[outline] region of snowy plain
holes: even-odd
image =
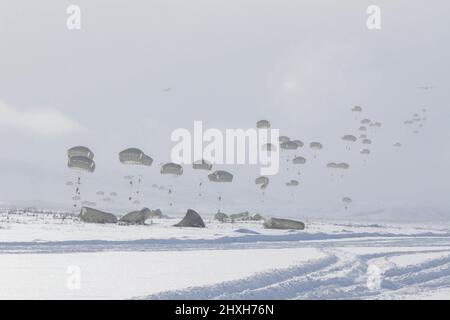
[[[360,223],[353,221],[309,220],[304,231],[274,230],[264,229],[261,221],[246,221],[231,223],[219,223],[206,215],[204,229],[172,227],[181,217],[149,220],[145,226],[103,225],[81,223],[75,216],[53,213],[11,211],[0,213],[0,299],[241,299],[450,299],[450,228],[441,222],[433,224],[394,222]],[[74,265],[79,271],[79,287],[74,288],[68,285]]]

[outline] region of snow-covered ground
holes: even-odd
[[[59,299],[123,299],[136,298],[159,299],[420,299],[450,299],[450,229],[445,224],[401,223],[362,223],[343,221],[316,220],[308,221],[306,231],[265,230],[260,222],[219,223],[206,216],[207,229],[171,227],[180,219],[156,219],[144,226],[107,225],[85,224],[73,217],[54,213],[19,212],[14,214],[3,212],[0,216],[0,298]]]

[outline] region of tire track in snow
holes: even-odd
[[[413,292],[422,289],[435,289],[450,286],[450,250],[432,250],[400,251],[360,255],[353,254],[329,248],[323,250],[328,256],[312,263],[308,263],[286,269],[274,270],[239,280],[201,287],[195,287],[176,291],[159,293],[145,297],[147,299],[300,299],[362,299],[382,297],[390,294],[397,295],[396,291],[408,289]],[[448,253],[449,256],[436,258],[412,266],[397,267],[386,260],[391,257],[424,253],[440,253]],[[389,268],[382,275],[381,289],[372,291],[367,286],[367,268],[369,264],[380,263],[381,259]]]
[[[314,272],[318,270],[329,268],[330,266],[335,265],[338,261],[337,257],[333,255],[330,255],[323,258],[284,269],[278,269],[257,274],[253,276],[242,279],[225,282],[207,286],[193,287],[181,290],[163,292],[143,297],[145,299],[216,299],[223,296],[229,296],[250,290],[268,286],[279,283],[294,277]]]

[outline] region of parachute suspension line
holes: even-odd
[[[199,191],[198,196],[201,197],[202,195],[202,179],[200,179],[199,186]]]
[[[136,192],[136,194],[138,197],[139,198],[141,190],[141,184],[143,181],[142,175],[139,175],[138,178],[138,184]]]
[[[133,183],[134,185],[133,180],[134,178],[132,177],[129,182],[130,188],[129,197],[129,201],[132,201],[133,197]]]

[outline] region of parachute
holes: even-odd
[[[311,142],[310,144],[310,148],[314,150],[321,150],[323,147],[321,143],[317,142]]]
[[[370,154],[370,150],[368,149],[363,149],[359,152],[362,154]]]
[[[364,126],[360,126],[359,131],[367,131],[367,128]]]
[[[352,199],[348,197],[344,197],[343,199],[342,197],[342,201],[345,205],[345,208],[347,211],[348,207],[348,206],[351,202],[352,204]]]
[[[344,162],[338,163],[331,162],[327,164],[327,168],[332,169],[346,170],[350,168],[350,166],[349,164]],[[343,177],[343,175],[340,176]],[[332,175],[333,177],[333,174]]]
[[[269,178],[268,178],[264,176],[261,176],[255,179],[255,183],[256,185],[260,185],[260,189],[262,190],[265,190],[267,187],[269,183]]]
[[[181,176],[183,173],[183,169],[181,165],[173,163],[166,163],[161,167],[160,172],[163,175],[168,175]]]
[[[292,140],[291,142],[295,143],[296,145],[297,143],[298,148],[300,148],[304,146],[304,143],[300,140]]]
[[[331,163],[327,163],[326,167],[329,168],[333,168],[333,169],[337,167],[337,164],[333,162],[329,162]]]
[[[344,162],[337,163],[333,162],[331,162],[327,164],[327,168],[329,169],[333,169],[346,170],[350,169],[350,165],[348,163]],[[341,174],[341,177],[343,177],[343,174]],[[333,176],[333,173],[330,175]]]
[[[363,139],[362,142],[362,144],[370,144],[373,142],[371,140],[366,138],[367,139]]]
[[[366,118],[366,119],[361,120],[361,124],[366,125],[371,123],[371,120]]]
[[[160,172],[163,175],[169,175],[173,177],[178,177],[182,175],[183,173],[183,168],[181,165],[174,163],[170,162],[170,163],[163,164],[161,167]],[[168,190],[169,196],[172,194],[172,188],[170,185]],[[172,207],[173,203],[171,200],[169,203],[170,207],[171,205]]]
[[[74,186],[75,188],[74,193],[71,199],[75,202],[72,206],[77,207],[76,201],[81,201],[81,194],[82,174],[87,172],[88,173],[92,173],[95,171],[96,165],[94,161],[94,153],[88,148],[84,146],[78,146],[68,149],[67,152],[68,158],[67,167],[77,172],[77,178],[75,183],[66,183],[66,185]]]
[[[131,165],[151,166],[153,162],[153,159],[149,156],[147,156],[144,152],[139,149],[135,148],[129,148],[124,150],[119,153],[119,159],[122,164]]]
[[[196,161],[193,164],[193,169],[196,170],[204,170],[208,171],[212,170],[212,164],[207,161],[203,159]],[[202,180],[200,177],[199,184],[199,192],[198,196],[202,196],[201,188],[203,183],[202,184]]]
[[[147,155],[141,150],[137,148],[127,148],[119,153],[119,160],[122,164],[126,165],[139,166],[144,166],[148,167],[152,165],[153,161],[151,157]],[[131,188],[129,197],[129,201],[133,201],[133,188],[135,185],[134,176],[126,176],[125,179],[130,180],[129,183]],[[138,198],[140,195],[140,189],[143,178],[141,174],[138,174],[137,188],[135,192]]]
[[[88,148],[84,146],[78,146],[68,149],[67,153],[69,158],[77,156],[80,156],[88,158],[92,160],[94,159],[94,153]]]
[[[73,156],[69,158],[68,163],[68,167],[75,170],[79,171],[83,171],[91,173],[95,171],[95,162],[91,158],[83,156]]]
[[[355,136],[351,135],[344,135],[341,139],[346,142],[350,142],[352,143],[356,141],[358,139]],[[350,150],[350,147],[348,146],[345,147],[347,148],[345,149]]]
[[[193,164],[193,169],[200,170],[206,170],[210,171],[212,168],[212,164],[207,161],[203,159],[201,160],[195,161]]]
[[[323,145],[321,143],[317,142],[311,142],[309,146],[310,146],[310,147],[314,152],[314,158],[316,158],[316,152],[321,150],[323,147]]]
[[[343,163],[338,163],[336,166],[337,169],[349,169],[350,167],[351,166],[347,163],[341,162]]]
[[[354,106],[351,111],[354,112],[362,112],[362,107],[358,106]]]
[[[208,175],[208,178],[210,182],[227,183],[231,183],[233,180],[234,176],[230,173],[226,171],[220,170],[218,170],[213,173]],[[222,200],[222,196],[221,192],[218,192],[218,196],[219,204]],[[219,212],[220,210],[222,208],[219,208]]]
[[[306,159],[303,157],[300,156],[296,157],[292,160],[293,164],[304,164],[306,163]]]
[[[259,129],[269,129],[271,126],[269,121],[267,120],[261,120],[256,123],[256,127]]]
[[[352,201],[352,199],[348,197],[344,197],[343,199],[342,197],[342,202],[347,203],[351,203]]]
[[[299,148],[299,144],[297,142],[291,141],[285,141],[287,142],[283,142],[280,144],[280,148],[286,150],[295,150]]]
[[[279,142],[282,143],[290,141],[290,138],[286,136],[279,136]]]
[[[355,136],[351,135],[344,135],[341,139],[345,141],[354,142],[358,139]]]
[[[290,180],[290,181],[286,183],[286,186],[290,187],[294,187],[299,185],[299,182],[296,180]]]
[[[394,147],[401,147],[401,143],[398,142],[394,144]]]
[[[214,182],[232,182],[233,178],[233,175],[227,171],[219,170],[213,173],[208,175],[208,177],[209,181]]]

